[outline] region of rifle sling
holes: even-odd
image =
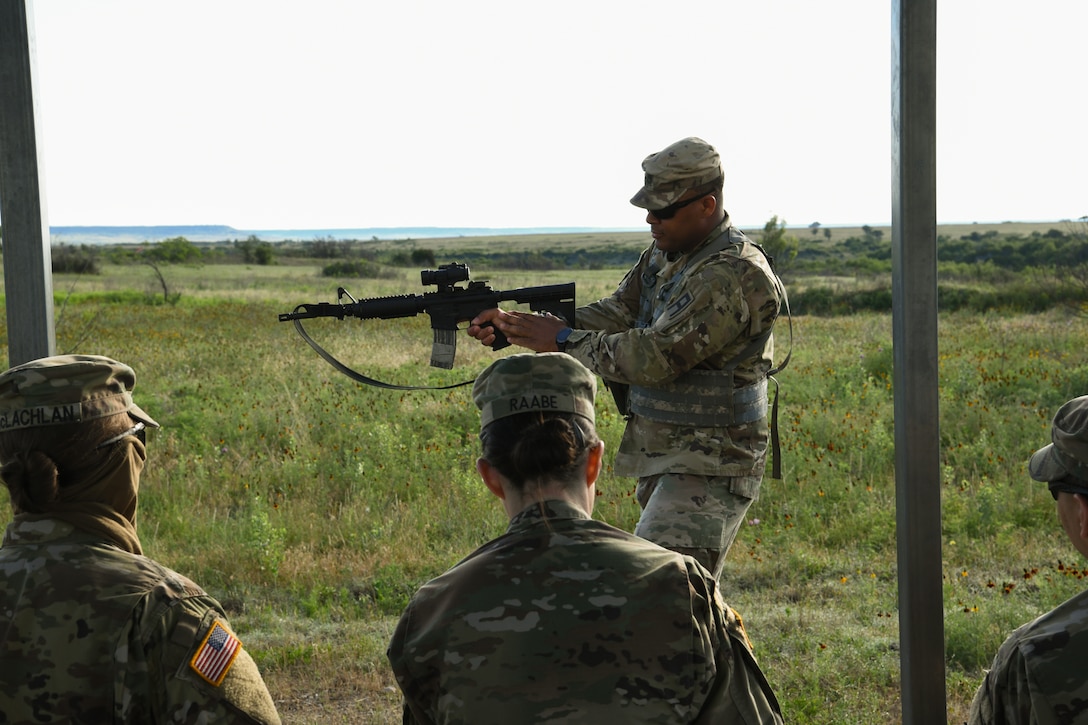
[[[417,386],[393,384],[380,381],[364,375],[348,367],[339,361],[312,339],[304,329],[300,319],[293,319],[295,328],[299,334],[317,353],[321,357],[338,371],[358,382],[376,387],[393,390],[444,390],[456,388],[471,384],[475,381],[471,380],[444,386]]]

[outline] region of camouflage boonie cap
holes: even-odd
[[[1074,399],[1064,404],[1058,411],[1053,419],[1051,435],[1053,442],[1035,452],[1029,462],[1029,473],[1035,481],[1048,482],[1056,481],[1071,476],[1083,482],[1088,489],[1088,394]]]
[[[106,357],[94,355],[62,355],[39,359],[11,368],[0,375],[0,432],[20,429],[86,421],[126,412],[145,425],[159,427],[158,423],[134,403],[131,392],[134,386],[134,371],[129,366]]]
[[[715,148],[703,140],[695,137],[688,137],[672,144],[661,151],[647,156],[641,164],[645,174],[644,185],[629,202],[635,206],[650,210],[664,208],[675,202],[688,190],[711,182],[723,176],[720,157]]]
[[[596,378],[585,366],[564,352],[516,354],[496,361],[481,373],[476,380],[473,389],[473,400],[481,412],[481,429],[495,420],[512,415],[529,412],[562,412],[578,414],[593,423],[595,419],[594,401],[597,387]]]

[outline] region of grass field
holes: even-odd
[[[400,611],[416,587],[505,529],[505,516],[475,477],[477,415],[465,387],[444,391],[396,392],[357,385],[321,360],[278,315],[303,302],[334,301],[338,284],[358,298],[421,292],[418,270],[405,270],[403,279],[372,281],[322,279],[317,265],[165,267],[164,273],[180,301],[167,306],[150,268],[105,266],[101,276],[56,277],[58,352],[104,353],[134,365],[137,399],[164,427],[151,433],[138,527],[146,553],[198,581],[224,603],[246,646],[256,657],[287,723],[399,723],[399,700],[383,650]],[[795,317],[793,361],[780,378],[784,479],[768,480],[729,558],[722,588],[728,601],[743,614],[762,665],[783,704],[788,721],[800,723],[895,723],[900,717],[893,457],[891,321],[887,315],[863,314],[846,317]],[[1028,481],[1024,462],[1047,439],[1050,417],[1062,402],[1088,390],[1088,348],[1083,321],[1056,312],[1034,315],[943,315],[940,321],[943,579],[949,723],[961,722],[983,671],[1008,631],[1084,588],[1085,565],[1060,533],[1046,488]],[[306,329],[343,362],[374,378],[401,384],[448,384],[469,379],[496,355],[462,336],[454,371],[428,368],[430,334],[426,318],[380,322],[316,320]],[[624,271],[517,273],[482,269],[473,271],[502,288],[576,280],[581,303],[609,293]],[[638,517],[632,482],[607,470],[601,481],[596,516],[630,531]],[[605,395],[598,403],[598,423],[609,451],[615,452],[623,424]]]

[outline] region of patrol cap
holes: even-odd
[[[650,210],[664,208],[678,200],[686,191],[711,182],[723,177],[720,156],[713,146],[698,137],[688,137],[674,143],[659,152],[647,156],[641,164],[645,173],[644,186],[629,200],[634,206]]]
[[[106,357],[95,355],[62,355],[38,359],[9,369],[0,375],[0,432],[86,421],[126,412],[145,425],[156,427],[160,425],[133,402],[134,372],[129,366]]]
[[[593,423],[595,419],[594,401],[597,387],[595,376],[585,366],[565,353],[546,352],[515,354],[494,362],[477,377],[473,389],[473,400],[481,412],[481,429],[496,420],[515,414],[531,412],[561,412],[578,414]]]
[[[1052,443],[1040,449],[1033,454],[1029,462],[1029,473],[1034,480],[1044,482],[1067,481],[1071,478],[1084,487],[1088,494],[1088,395],[1070,400],[1059,409],[1053,420],[1051,431]]]

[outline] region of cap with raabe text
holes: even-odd
[[[0,374],[0,432],[69,423],[75,423],[127,412],[132,418],[149,426],[160,426],[132,400],[132,392],[135,381],[134,371],[129,366],[106,357],[95,355],[61,355],[38,359],[13,367]]]
[[[720,156],[713,146],[700,138],[688,137],[672,144],[661,151],[647,156],[641,164],[645,174],[643,186],[629,202],[638,207],[650,210],[661,209],[677,201],[687,191],[714,181],[723,176]]]
[[[1029,473],[1034,480],[1048,482],[1062,480],[1071,477],[1088,488],[1088,395],[1070,400],[1059,409],[1054,418],[1051,429],[1052,443],[1040,449],[1033,454],[1029,462]]]
[[[481,373],[476,380],[473,389],[473,400],[481,412],[481,428],[494,421],[515,414],[533,412],[561,412],[577,414],[594,423],[595,419],[594,401],[597,387],[595,376],[581,363],[563,352],[516,354],[496,361]]]

